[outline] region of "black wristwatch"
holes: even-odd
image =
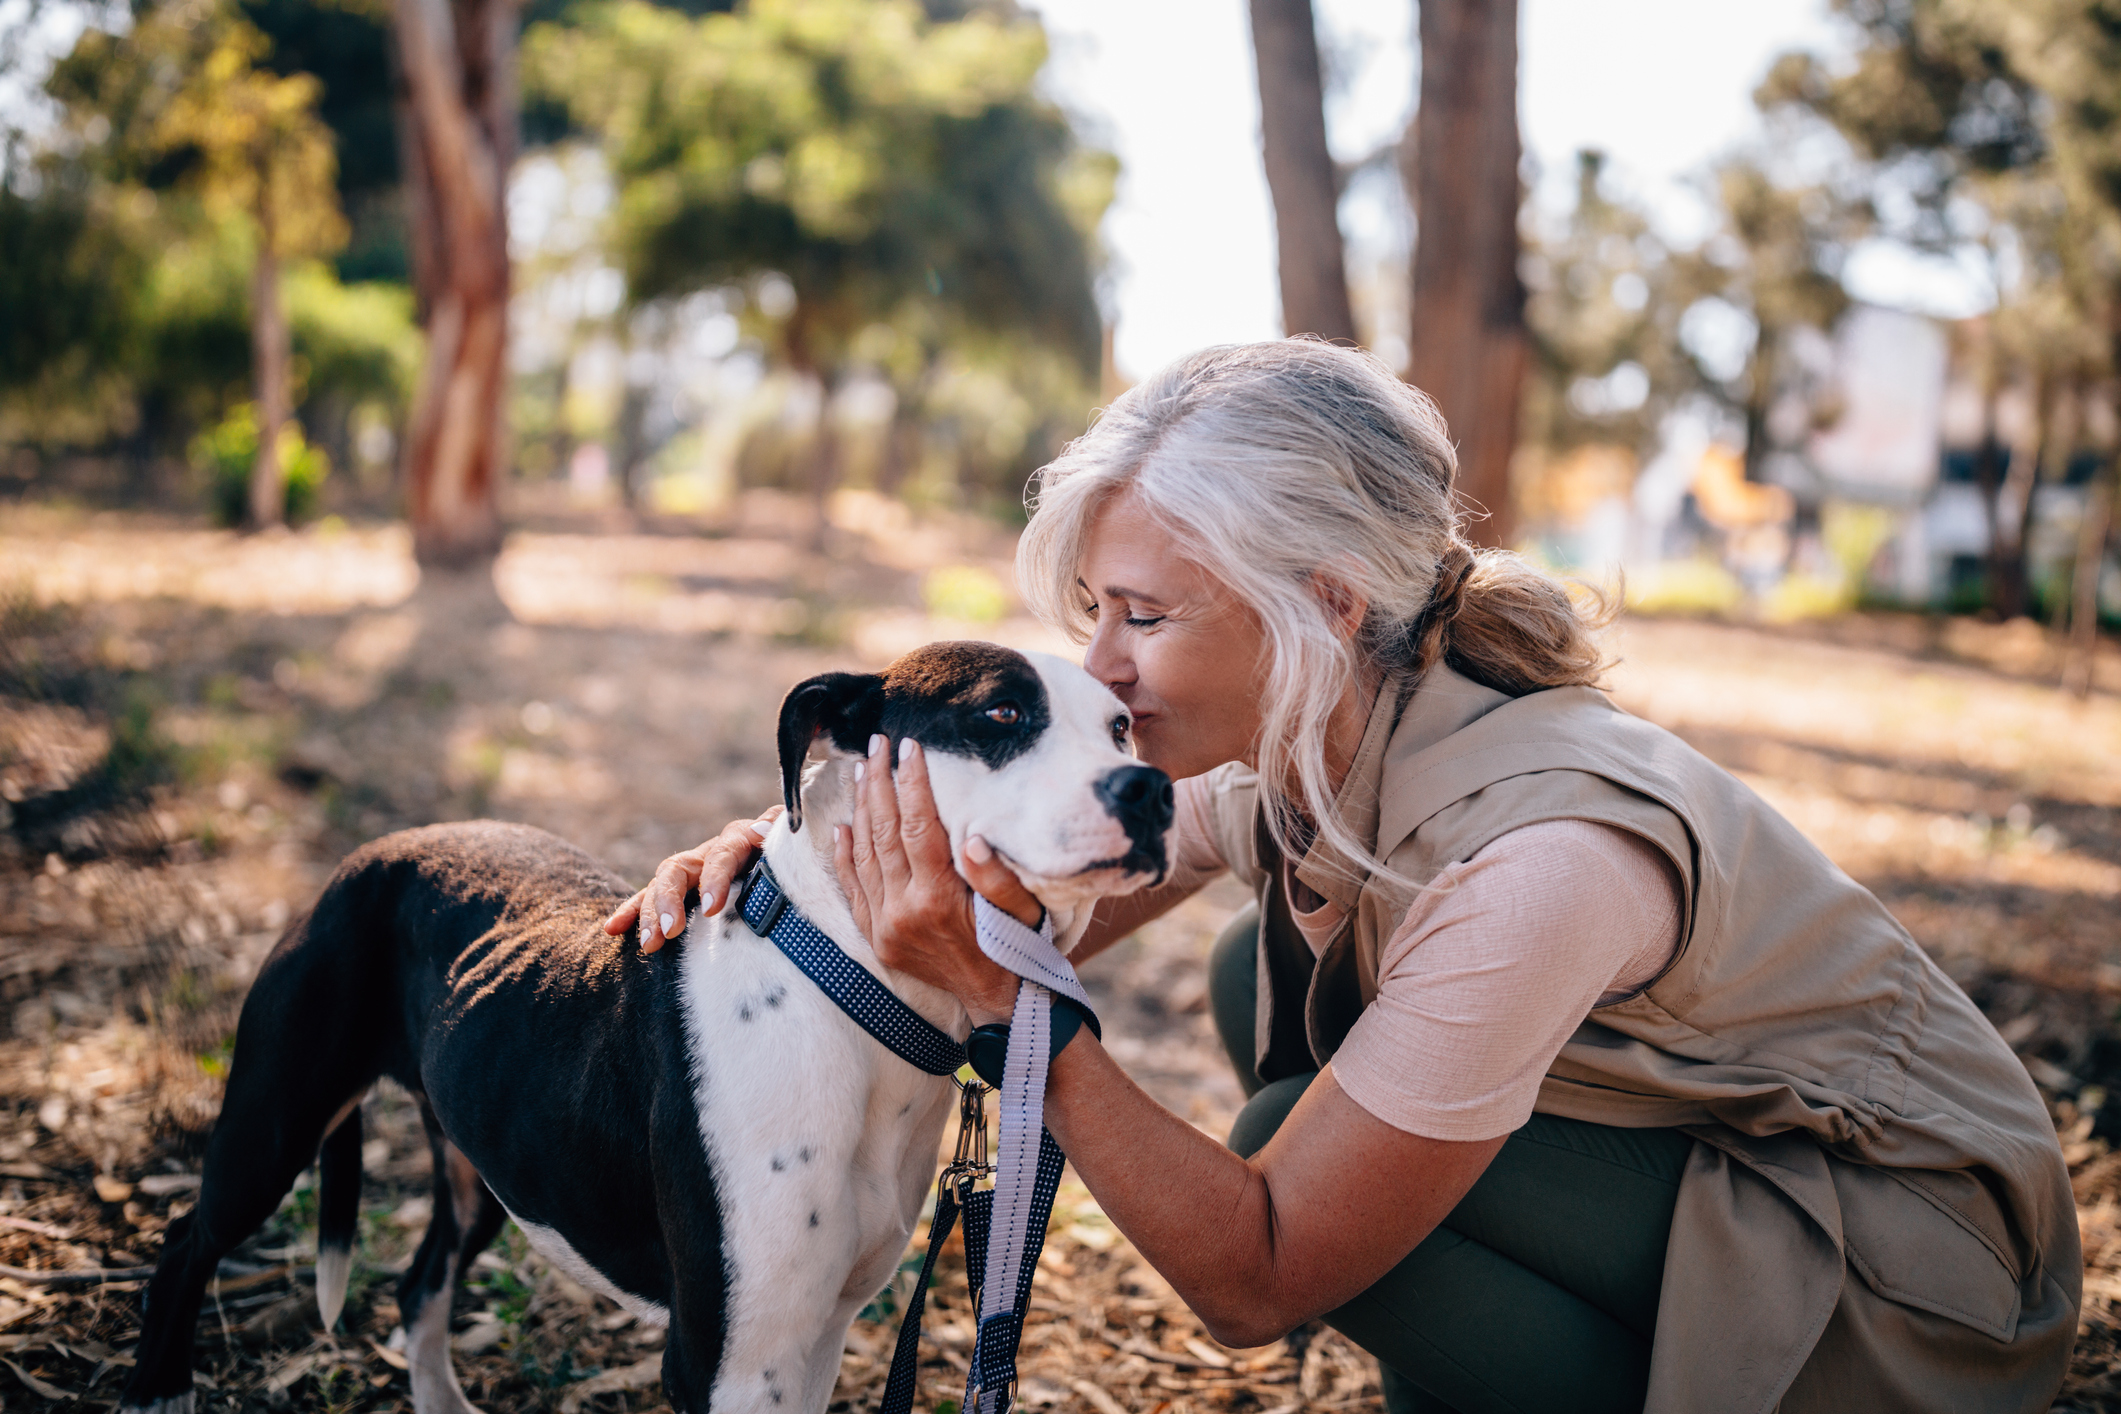
[[[997,1022],[975,1027],[965,1042],[967,1060],[974,1073],[987,1085],[998,1088],[1002,1083],[1011,1029],[1009,1023]],[[1086,1021],[1094,1034],[1101,1036],[1101,1029],[1095,1017],[1072,998],[1055,993],[1051,1012],[1049,1060],[1058,1056]]]

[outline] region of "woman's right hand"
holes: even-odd
[[[623,935],[638,918],[640,922],[640,946],[643,953],[654,953],[671,937],[683,931],[686,920],[684,902],[688,893],[697,888],[703,917],[715,915],[727,900],[731,886],[763,845],[766,832],[784,810],[777,804],[756,818],[730,822],[719,835],[690,850],[669,857],[660,864],[651,883],[621,906],[603,925],[608,935]]]

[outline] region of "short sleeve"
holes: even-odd
[[[1415,901],[1379,956],[1379,991],[1332,1060],[1339,1085],[1362,1107],[1401,1130],[1443,1140],[1474,1141],[1509,1133],[1530,1118],[1545,1071],[1592,1008],[1644,987],[1668,965],[1678,946],[1682,903],[1678,873],[1654,844],[1616,827],[1576,819],[1530,825],[1499,837],[1470,859],[1447,868]]]

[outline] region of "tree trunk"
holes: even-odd
[[[1410,181],[1418,223],[1412,278],[1409,380],[1435,398],[1458,445],[1457,489],[1469,515],[1468,536],[1483,545],[1506,545],[1514,530],[1509,474],[1528,350],[1524,318],[1525,292],[1517,272],[1520,191],[1516,85],[1518,8],[1515,0],[1426,0],[1418,7],[1421,60],[1420,102]]]
[[[2096,677],[2098,614],[2098,592],[2113,511],[2115,487],[2121,480],[2121,458],[2091,487],[2080,527],[2072,578],[2069,641],[2063,685],[2080,699],[2088,697]]]
[[[405,90],[400,106],[414,267],[428,341],[425,364],[405,440],[403,469],[416,556],[423,565],[460,568],[489,558],[499,549],[498,487],[506,468],[505,404],[508,268],[505,180],[515,147],[516,100],[513,61],[517,19],[513,0],[394,0],[394,37]]]
[[[1313,334],[1333,341],[1355,342],[1356,336],[1346,281],[1343,240],[1337,221],[1339,185],[1326,140],[1321,75],[1311,0],[1250,0],[1260,102],[1264,165],[1275,210],[1282,321],[1285,334]]]
[[[274,250],[274,228],[268,202],[260,201],[258,249],[252,273],[251,324],[257,448],[249,479],[249,521],[255,529],[278,525],[285,521],[285,468],[280,464],[280,432],[290,416],[290,388],[291,338],[280,297],[278,260]]]

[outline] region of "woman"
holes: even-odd
[[[1110,944],[1227,868],[1259,893],[1210,957],[1215,1020],[1250,1097],[1224,1150],[1147,1098],[1084,1029],[1053,1063],[1047,1121],[1103,1209],[1226,1344],[1256,1346],[1320,1315],[1381,1358],[1393,1410],[2036,1410],[2060,1385],[2074,1336],[2082,1266],[2067,1176],[2045,1108],[2009,1048],[1886,912],[1744,786],[1668,733],[1617,711],[1592,685],[1602,666],[1587,620],[1559,585],[1510,555],[1469,549],[1452,510],[1453,451],[1435,407],[1367,354],[1289,340],[1198,353],[1126,394],[1038,477],[1036,510],[1019,548],[1020,582],[1037,611],[1086,641],[1085,665],[1130,706],[1139,756],[1179,779],[1172,876],[1158,889],[1104,905],[1077,957]],[[960,996],[976,1024],[1008,1017],[1016,982],[977,951],[966,883],[1013,912],[1037,907],[977,840],[955,864],[920,808],[925,767],[916,748],[868,772],[854,826],[836,841],[842,877],[881,959]],[[645,902],[644,943],[657,947],[695,883],[713,911],[758,840],[743,821],[664,869],[609,926],[622,933]]]

